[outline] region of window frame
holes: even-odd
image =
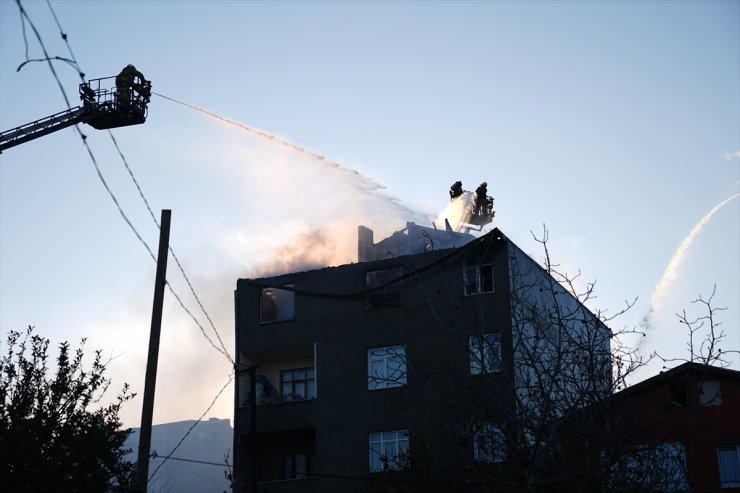
[[[259,293],[259,324],[267,324],[283,322],[295,320],[295,284],[287,284],[282,287],[272,286],[262,288]],[[277,295],[272,297],[275,304],[275,313],[274,318],[265,319],[266,309],[266,298],[272,291]],[[287,315],[280,314],[287,311]],[[289,303],[289,306],[283,305],[285,303]]]
[[[281,399],[284,401],[294,401],[311,400],[316,399],[317,395],[316,386],[316,376],[315,367],[306,367],[302,368],[298,368],[281,370],[280,375],[280,389]],[[296,398],[292,396],[298,395],[295,390],[295,383],[304,383],[305,394],[303,398]],[[304,378],[295,378],[295,372],[305,372]],[[286,393],[284,389],[286,384],[290,384],[291,388],[291,392]],[[313,384],[313,395],[310,395],[309,389],[311,388],[310,383],[311,381]],[[284,379],[286,374],[290,374],[291,378],[288,380]],[[309,377],[309,371],[311,374]]]
[[[376,390],[401,387],[406,386],[408,374],[406,349],[405,345],[390,346],[371,348],[367,349],[367,362],[368,390]],[[382,361],[383,375],[374,376],[373,367],[373,362]],[[400,355],[402,357],[402,361],[398,363],[397,368],[391,368],[390,362],[391,362]],[[371,353],[383,351],[383,355],[379,354],[374,355]],[[398,376],[395,375],[400,372]]]
[[[740,487],[740,444],[735,445],[729,444],[730,445],[718,446],[717,449],[717,455],[720,483],[720,487],[725,488],[735,488]],[[722,451],[729,452],[734,452],[735,462],[734,467],[734,471],[737,475],[731,478],[726,476],[730,473],[725,468],[725,463],[722,459]]]
[[[500,332],[492,332],[491,333],[477,334],[469,336],[469,367],[471,375],[478,375],[499,373],[503,371],[503,367]],[[489,352],[495,352],[495,354],[489,354]]]
[[[672,442],[645,443],[632,446],[623,456],[620,464],[623,470],[619,471],[621,477],[639,486],[662,485],[661,491],[688,491],[688,486],[686,451],[683,441]]]
[[[501,463],[507,461],[506,436],[504,430],[498,425],[491,423],[484,423],[473,433],[473,457],[476,462]]]
[[[479,257],[466,257],[463,262],[463,284],[465,296],[472,296],[491,293],[495,292],[494,272],[493,261],[492,257],[483,258]],[[490,284],[490,290],[484,285],[485,279],[483,276],[484,271],[488,273],[488,277]],[[473,276],[475,279],[468,279]]]
[[[669,397],[671,405],[679,407],[686,407],[689,403],[689,395],[687,381],[683,380],[676,380],[669,382]]]
[[[717,379],[707,379],[699,382],[699,402],[701,406],[722,406],[722,388],[721,381]]]
[[[281,464],[281,470],[280,474],[281,480],[299,480],[312,478],[314,458],[315,458],[315,452],[311,450],[298,450],[300,451],[284,452],[282,453]],[[300,455],[305,457],[305,472],[299,473],[297,465],[298,463],[297,459]],[[288,465],[288,459],[290,459],[290,473],[286,475],[286,465]],[[300,473],[304,476],[299,477]]]
[[[369,468],[370,472],[380,472],[390,470],[397,470],[405,465],[406,459],[403,455],[407,455],[409,450],[409,430],[392,430],[390,431],[369,432]],[[393,457],[383,454],[386,450],[388,444],[394,444]],[[379,467],[375,467],[373,459],[374,455],[378,455],[378,459]],[[374,445],[378,445],[378,449],[374,449]],[[395,434],[393,438],[387,436]]]
[[[381,269],[370,270],[365,272],[365,309],[376,309],[403,305],[403,279],[404,271],[402,266],[394,266]],[[386,278],[382,277],[385,274],[389,276]],[[376,275],[379,279],[374,279]]]

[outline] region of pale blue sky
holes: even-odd
[[[469,190],[485,179],[496,202],[496,225],[529,254],[541,257],[529,232],[550,228],[552,254],[570,273],[580,269],[584,280],[598,279],[596,307],[617,310],[625,299],[640,298],[635,308],[612,326],[635,326],[646,313],[651,295],[679,244],[706,212],[740,188],[740,2],[384,2],[52,1],[82,70],[91,78],[112,75],[131,62],[151,80],[155,91],[272,133],[321,154],[387,187],[384,192],[423,214],[436,215],[446,204],[448,186],[460,179]],[[400,230],[406,219],[383,196],[359,190],[361,180],[342,175],[308,157],[231,128],[156,96],[146,125],[113,131],[157,215],[162,208],[173,209],[172,243],[228,344],[233,340],[232,292],[237,278],[249,276],[272,249],[327,224],[338,245],[333,259],[352,261],[341,245],[354,243],[358,218]],[[75,133],[65,130],[9,150],[0,156],[0,331],[33,325],[56,341],[90,336],[89,345],[118,356],[111,364],[112,373],[141,390],[155,265],[114,208]],[[685,333],[673,314],[717,284],[716,304],[729,307],[718,316],[728,334],[724,349],[740,349],[740,200],[733,200],[713,217],[688,252],[678,278],[654,320],[649,342],[673,356],[682,356]],[[164,352],[160,367],[161,397],[154,415],[157,422],[198,417],[227,378],[230,369],[177,307],[168,302],[163,333]],[[66,108],[47,65],[34,62],[15,72],[26,57],[18,11],[14,1],[0,0],[0,128],[5,130]],[[106,134],[83,126],[107,180],[144,238],[156,249],[157,233]],[[26,1],[25,6],[52,55],[69,56],[45,1]],[[79,81],[71,67],[55,64],[74,105]],[[230,397],[226,395],[212,415],[230,417]],[[32,31],[27,29],[31,59],[41,55]],[[176,394],[189,396],[189,406],[162,403]],[[126,414],[127,424],[137,424],[140,402]]]

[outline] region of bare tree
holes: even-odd
[[[412,437],[410,450],[396,466],[376,477],[378,481],[362,485],[360,491],[533,491],[541,492],[580,491],[663,491],[685,484],[685,476],[672,469],[684,467],[671,459],[673,451],[638,448],[618,414],[620,407],[611,397],[627,386],[627,379],[654,356],[643,359],[636,349],[625,342],[629,335],[640,334],[638,328],[609,329],[610,325],[633,306],[636,300],[628,301],[616,313],[588,309],[596,298],[594,281],[580,288],[580,273],[570,276],[551,260],[546,228],[540,237],[532,234],[543,250],[544,260],[540,266],[511,242],[506,242],[506,260],[507,282],[495,291],[507,293],[505,304],[491,294],[460,296],[458,286],[450,284],[449,278],[432,270],[414,276],[428,308],[431,331],[459,350],[455,354],[469,353],[469,366],[462,369],[440,363],[432,367],[408,363],[408,382],[413,382],[412,397],[428,425],[429,436]],[[494,250],[503,246],[493,238],[485,238],[461,255],[479,262],[492,257]],[[488,282],[479,271],[477,283]],[[497,330],[506,324],[511,330]]]
[[[685,326],[688,332],[687,348],[689,353],[688,359],[676,358],[665,358],[656,353],[664,362],[682,362],[686,361],[697,362],[707,365],[725,367],[731,365],[725,357],[727,353],[738,353],[734,350],[724,352],[720,346],[721,342],[726,336],[725,331],[719,327],[723,324],[717,320],[718,312],[724,311],[727,307],[717,307],[712,304],[716,293],[716,284],[710,296],[705,300],[702,295],[690,303],[702,306],[706,313],[696,317],[690,317],[685,310],[676,314],[681,324]]]

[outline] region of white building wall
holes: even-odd
[[[549,406],[544,418],[560,416],[568,409],[586,404],[590,397],[597,398],[609,392],[611,387],[610,330],[571,293],[538,264],[515,245],[509,241],[509,263],[515,384],[521,408],[536,407],[541,412],[543,406]]]

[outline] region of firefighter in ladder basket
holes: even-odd
[[[462,195],[463,195],[464,191],[463,190],[461,181],[456,181],[451,187],[449,192],[451,201]]]
[[[473,211],[474,215],[482,216],[486,216],[492,214],[492,201],[487,195],[487,183],[483,182],[476,190],[475,195],[474,209]]]
[[[148,101],[148,94],[142,94],[145,90],[144,83],[145,79],[142,73],[136,69],[133,65],[129,64],[116,76],[116,80],[117,102],[119,106],[126,107],[130,107],[133,98],[132,89],[136,91],[142,97]]]

